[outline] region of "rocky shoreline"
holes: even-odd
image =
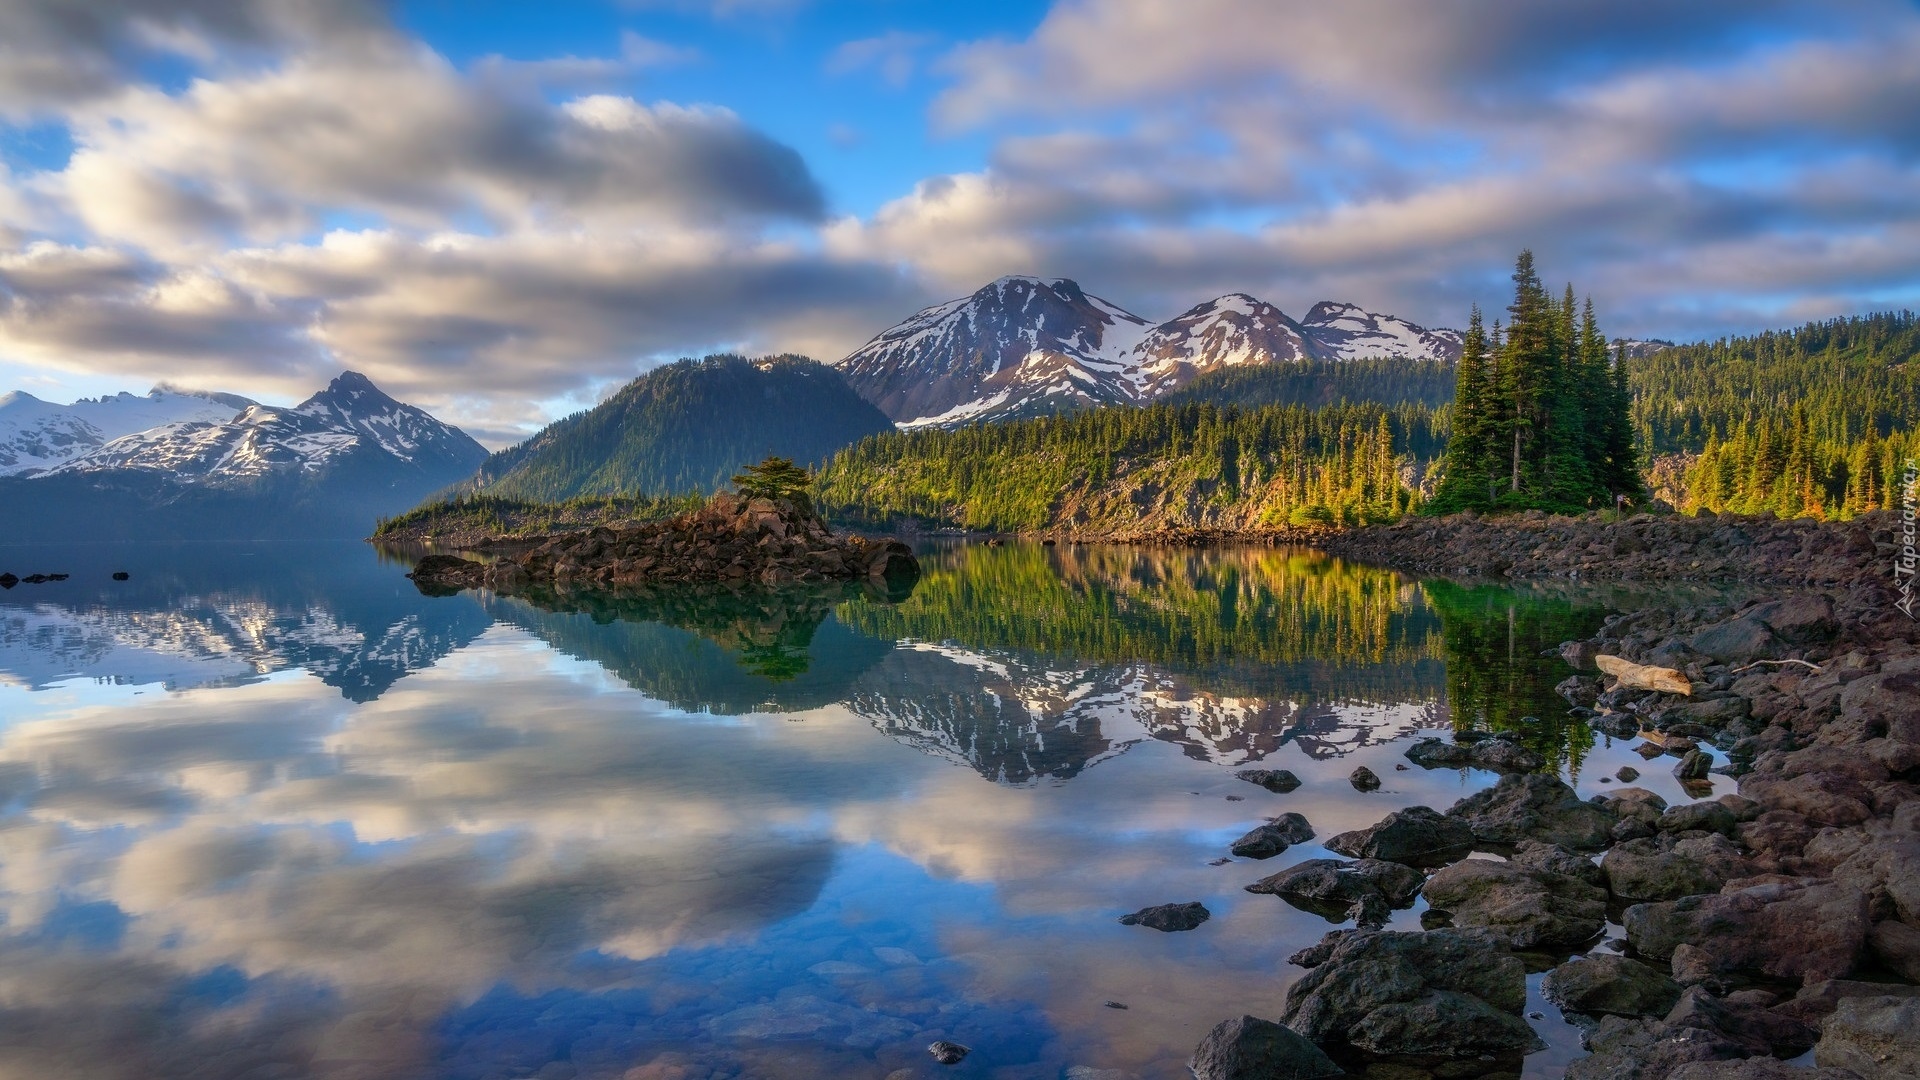
[[[1196,1050],[1191,1066],[1202,1080],[1276,1075],[1435,1078],[1515,1075],[1537,1040],[1523,1017],[1526,971],[1548,971],[1542,989],[1582,1031],[1586,1055],[1566,1069],[1567,1080],[1889,1080],[1920,1075],[1920,625],[1894,607],[1890,517],[1879,515],[1847,524],[1642,517],[1615,524],[1583,519],[1436,519],[1349,534],[1332,552],[1427,572],[1751,582],[1773,586],[1765,598],[1679,610],[1654,608],[1611,616],[1594,638],[1560,647],[1579,672],[1558,689],[1595,730],[1644,744],[1684,782],[1713,768],[1737,778],[1738,792],[1669,806],[1651,791],[1624,785],[1588,801],[1486,732],[1415,743],[1407,755],[1416,765],[1500,771],[1500,781],[1443,812],[1416,806],[1326,844],[1353,861],[1311,860],[1248,886],[1317,910],[1343,908],[1354,923],[1293,957],[1310,973],[1292,987],[1278,1023],[1247,1016],[1221,1023]],[[1633,688],[1641,672],[1608,662],[1622,676],[1610,686],[1594,664],[1605,656],[1662,671],[1664,691]],[[1389,911],[1426,898],[1422,932],[1384,930]],[[1811,1049],[1815,1068],[1788,1066]],[[1465,859],[1469,849],[1505,857]]]
[[[920,567],[909,546],[895,540],[833,534],[809,507],[791,500],[718,495],[696,510],[667,520],[619,528],[606,527],[528,538],[490,562],[432,553],[419,560],[410,576],[421,591],[443,593],[482,587],[509,593],[536,587],[629,587],[668,584],[713,583],[774,586],[795,583],[856,580],[899,582],[917,578]]]

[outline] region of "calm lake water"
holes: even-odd
[[[1300,810],[1324,839],[1416,802],[1445,808],[1493,774],[1395,769],[1409,740],[1451,725],[1520,730],[1586,795],[1625,763],[1670,800],[1684,799],[1667,768],[1571,721],[1550,687],[1570,672],[1540,651],[1598,626],[1604,600],[1415,581],[1304,551],[928,546],[920,583],[904,599],[849,589],[724,598],[672,595],[560,600],[419,596],[399,562],[357,544],[0,549],[0,570],[72,575],[0,593],[0,1075],[46,1077],[669,1078],[942,1076],[1098,1080],[1185,1076],[1184,1059],[1212,1024],[1243,1013],[1276,1017],[1299,970],[1284,959],[1337,924],[1242,887],[1289,864],[1330,854],[1311,842],[1269,861],[1221,860],[1232,840],[1270,815]],[[1193,900],[1214,913],[1197,931],[1164,934],[1115,922],[1143,905]],[[1535,1027],[1553,1045],[1527,1061],[1530,1075],[1551,1076],[1578,1051],[1574,1031],[1534,994]],[[1285,797],[1234,779],[1252,763],[1295,771],[1306,784]],[[937,1066],[924,1048],[938,1038],[973,1048],[960,1066]],[[1384,791],[1360,793],[1345,779],[1360,764],[1384,777]]]

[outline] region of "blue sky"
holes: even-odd
[[[1457,0],[1065,1],[958,5],[886,0],[588,0],[536,5],[445,0],[14,0],[0,9],[0,384],[57,400],[169,380],[294,401],[348,367],[500,444],[668,358],[723,348],[837,357],[914,310],[1014,272],[1068,277],[1142,315],[1163,318],[1225,291],[1250,291],[1294,314],[1333,298],[1435,325],[1459,324],[1469,303],[1497,308],[1514,251],[1531,246],[1547,276],[1592,294],[1610,334],[1689,339],[1914,303],[1920,289],[1920,13],[1911,0]]]

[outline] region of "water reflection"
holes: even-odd
[[[925,1043],[947,1037],[976,1048],[949,1076],[1055,1077],[1080,1066],[1122,1077],[1176,1076],[1199,1033],[1230,1014],[1276,1015],[1293,976],[1283,957],[1322,934],[1325,921],[1241,888],[1287,863],[1328,854],[1308,843],[1269,863],[1215,862],[1235,835],[1280,809],[1304,811],[1324,838],[1414,803],[1445,806],[1490,776],[1396,769],[1405,736],[1449,721],[1504,726],[1547,709],[1564,667],[1538,656],[1598,611],[1569,600],[1422,584],[1303,552],[959,547],[930,552],[921,585],[907,598],[836,589],[793,593],[421,598],[393,567],[348,548],[270,554],[93,552],[67,582],[0,597],[0,616],[87,630],[10,635],[0,665],[0,1077],[879,1077],[928,1065]],[[1162,935],[1116,924],[1116,916],[1148,904],[1200,899],[1215,913],[1200,932]],[[1227,765],[1256,760],[1295,770],[1307,784],[1284,798],[1236,781]],[[1562,724],[1568,762],[1615,752]],[[1343,777],[1361,763],[1387,779],[1385,791],[1358,793]]]

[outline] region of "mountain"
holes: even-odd
[[[485,459],[474,486],[485,493],[524,499],[559,500],[586,494],[712,492],[741,468],[772,453],[812,466],[865,436],[893,430],[886,416],[854,392],[836,371],[803,357],[781,356],[749,361],[739,356],[719,355],[675,362],[638,377],[597,407],[555,422],[529,440]]]
[[[22,475],[51,469],[117,438],[169,424],[223,422],[256,403],[236,395],[177,390],[163,385],[142,396],[125,393],[61,405],[41,400],[20,390],[0,396],[0,476]]]
[[[1153,329],[1134,350],[1140,364],[1140,396],[1148,401],[1180,388],[1198,376],[1226,369],[1319,358],[1318,345],[1307,336],[1301,325],[1270,304],[1237,292],[1198,305],[1185,313]]]
[[[1158,325],[1086,292],[1073,280],[1006,276],[965,297],[931,307],[884,331],[835,365],[854,389],[903,427],[952,426],[975,421],[1012,419],[1102,405],[1148,403],[1176,391],[1201,376],[1234,368],[1289,362],[1394,358],[1428,361],[1456,361],[1462,344],[1457,330],[1430,330],[1396,317],[1367,312],[1353,305],[1322,301],[1298,322],[1272,305],[1241,292],[1219,297]]]
[[[212,419],[193,414],[107,439],[79,452],[37,456],[41,463],[0,479],[0,500],[21,508],[19,539],[354,537],[365,535],[376,518],[406,509],[431,492],[470,476],[487,451],[464,433],[384,394],[362,375],[348,371],[301,404],[290,409],[267,406],[224,395],[179,395],[222,409]],[[152,406],[138,419],[182,413]],[[79,417],[101,436],[112,430],[94,423],[83,412]],[[143,399],[129,398],[123,418]]]
[[[927,308],[882,333],[835,365],[855,391],[902,425],[950,425],[977,420],[1001,419],[1103,404],[1129,403],[1136,399],[1137,364],[1132,351],[1149,329],[1147,321],[1097,297],[1088,296],[1072,280],[1010,276],[996,280],[966,297]]]
[[[1462,349],[1462,336],[1459,331],[1448,329],[1430,330],[1397,317],[1371,313],[1351,304],[1322,301],[1314,306],[1300,324],[1302,331],[1314,342],[1321,358],[1345,360],[1378,357],[1399,357],[1435,360],[1458,360]]]

